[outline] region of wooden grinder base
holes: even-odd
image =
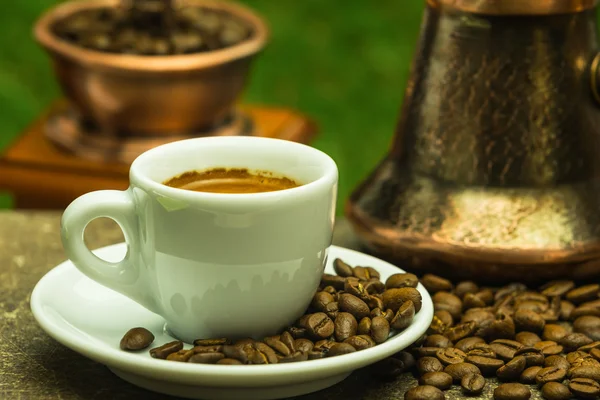
[[[47,138],[45,129],[49,118],[57,112],[65,108],[66,104],[62,101],[55,104],[27,129],[3,154],[0,159],[0,191],[7,192],[13,195],[16,208],[26,209],[64,209],[69,203],[82,194],[95,190],[110,189],[125,190],[128,186],[129,163],[93,161],[70,154],[53,143]],[[254,136],[279,138],[307,144],[316,133],[316,125],[304,116],[291,110],[250,105],[241,105],[240,110],[254,122]]]

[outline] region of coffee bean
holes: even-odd
[[[573,364],[577,362],[577,360],[579,360],[592,357],[587,353],[582,351],[575,351],[568,353],[566,356],[567,361],[571,364]]]
[[[574,309],[573,309],[569,316],[570,319],[574,320],[580,317],[585,316],[600,317],[600,307],[598,306],[584,306],[582,305],[578,307]]]
[[[591,350],[590,351],[590,355],[594,357],[596,360],[600,361],[600,349],[596,348]]]
[[[370,312],[368,305],[364,301],[357,297],[347,293],[345,293],[340,296],[339,302],[338,300],[339,309],[344,312],[348,312],[353,315],[356,319],[358,321],[363,318],[368,316]]]
[[[541,350],[531,347],[523,347],[515,352],[515,356],[521,355],[525,357],[527,367],[534,366],[540,366],[544,364],[544,357]]]
[[[397,359],[403,362],[403,363],[407,369],[413,368],[416,364],[416,361],[413,355],[407,351],[400,351],[392,356],[392,357]]]
[[[399,273],[391,275],[386,281],[385,284],[385,288],[388,289],[409,287],[416,288],[419,282],[419,280],[416,275],[409,273]]]
[[[306,328],[309,335],[315,339],[323,339],[333,335],[335,327],[334,323],[325,313],[320,312],[309,315],[306,321]]]
[[[566,299],[571,302],[575,304],[579,304],[588,301],[593,300],[597,298],[600,291],[600,284],[590,284],[583,286],[579,287],[570,291],[566,295]]]
[[[306,338],[307,334],[306,328],[296,327],[292,327],[288,328],[288,330],[294,339]]]
[[[444,348],[448,348],[453,347],[452,343],[449,339],[442,335],[436,334],[432,335],[429,335],[426,340],[425,342],[425,346],[432,347]]]
[[[544,285],[540,289],[542,294],[548,297],[559,296],[563,296],[568,292],[575,287],[575,283],[573,281],[565,280],[559,280],[557,281],[552,281]]]
[[[324,358],[326,357],[327,351],[326,351],[322,349],[320,350],[312,350],[307,353],[308,357],[308,360],[312,360]]]
[[[454,347],[466,353],[473,349],[476,344],[485,344],[485,340],[479,337],[468,337],[463,339],[462,339],[455,344]]]
[[[490,346],[495,353],[496,353],[497,357],[505,361],[508,361],[514,358],[516,352],[524,347],[521,343],[513,340],[503,339],[499,339],[490,343]]]
[[[355,266],[353,270],[353,276],[361,280],[367,281],[366,280],[370,279],[370,274],[368,269],[362,266]]]
[[[336,275],[327,274],[323,274],[321,279],[321,283],[325,286],[331,286],[335,288],[337,290],[343,290],[346,280],[344,277]]]
[[[560,345],[553,341],[543,341],[536,343],[533,347],[540,350],[541,350],[542,354],[545,356],[557,355],[562,353],[564,348]]]
[[[461,299],[457,296],[453,294],[446,291],[438,291],[432,298],[434,305],[434,310],[443,310],[447,311],[452,315],[453,319],[458,319],[461,317],[462,307],[462,303]]]
[[[445,348],[443,349],[439,349],[436,353],[436,357],[445,365],[456,364],[464,362],[467,357],[465,353],[460,350],[453,348]]]
[[[330,319],[334,320],[337,316],[339,312],[339,305],[337,301],[333,301],[335,302],[328,303],[325,307],[325,311],[324,311]]]
[[[385,312],[380,308],[372,308],[370,312],[369,316],[371,319],[377,316],[384,316],[385,318]],[[388,322],[390,322],[389,320]]]
[[[191,349],[196,353],[205,353],[222,352],[224,345],[211,345],[209,346],[195,346]]]
[[[497,359],[485,357],[477,356],[469,356],[466,358],[466,362],[470,363],[478,367],[484,376],[491,376],[495,374],[498,369],[504,365],[504,361]]]
[[[285,357],[280,357],[278,361],[278,363],[290,363],[295,362],[304,361],[308,360],[308,352],[296,351]]]
[[[142,327],[137,327],[129,330],[123,337],[120,342],[120,348],[123,350],[140,350],[148,347],[154,340],[154,335],[148,330]]]
[[[291,352],[295,352],[296,350],[295,345],[295,341],[291,334],[287,331],[285,331],[280,337],[280,341],[286,345],[290,350]]]
[[[524,346],[531,347],[538,343],[542,341],[542,339],[536,334],[532,332],[524,331],[516,334],[515,338],[515,342],[516,341],[524,345]]]
[[[569,334],[568,330],[562,326],[557,324],[547,324],[544,328],[542,335],[543,340],[558,342],[564,337]]]
[[[225,358],[225,354],[218,352],[214,352],[212,353],[197,353],[191,356],[188,360],[189,363],[208,364],[215,364],[219,361]]]
[[[467,395],[477,395],[481,394],[485,386],[486,382],[483,376],[479,374],[466,374],[461,380],[461,387],[463,392]]]
[[[560,319],[564,321],[568,321],[569,320],[571,315],[575,308],[575,307],[572,303],[565,300],[560,301]]]
[[[426,274],[419,280],[423,285],[429,292],[433,294],[442,291],[452,291],[453,287],[452,283],[448,280],[439,276],[431,274]]]
[[[342,355],[351,353],[356,352],[356,350],[352,345],[345,343],[335,343],[331,348],[327,354],[328,357],[330,357]]]
[[[166,360],[180,362],[186,362],[195,354],[193,350],[179,350],[179,351],[169,354],[166,358]]]
[[[175,353],[183,349],[183,341],[173,341],[165,344],[161,346],[151,349],[150,352],[151,357],[159,359],[166,359],[170,354]]]
[[[405,393],[404,398],[406,400],[444,400],[445,398],[444,393],[439,389],[433,386],[425,385],[417,386],[410,389]]]
[[[521,356],[517,356],[504,365],[499,368],[496,372],[496,376],[501,380],[506,381],[516,381],[522,374],[526,367],[526,361],[525,357]]]
[[[411,300],[407,300],[399,307],[396,313],[390,322],[391,328],[397,331],[401,331],[407,328],[411,323],[414,317],[415,313],[415,308],[414,304]]]
[[[454,322],[453,318],[449,312],[445,310],[439,310],[434,312],[434,316],[438,318],[448,328],[453,326]]]
[[[408,300],[412,301],[414,305],[415,312],[419,312],[421,308],[422,302],[421,296],[419,292],[415,288],[409,287],[405,287],[403,288],[398,288],[388,289],[384,291],[382,300],[386,309],[389,308],[396,312],[397,312],[401,305]]]
[[[236,359],[228,358],[223,358],[216,362],[216,364],[225,365],[243,365],[243,363]]]
[[[463,305],[463,309],[468,310],[468,309],[477,308],[482,308],[486,306],[486,304],[479,294],[475,293],[467,293],[462,297]]]
[[[486,330],[486,335],[490,340],[505,339],[513,339],[515,336],[515,332],[516,328],[513,319],[509,315],[499,310],[495,319]]]
[[[437,347],[420,347],[415,349],[414,350],[414,351],[418,357],[435,357],[437,353],[437,351],[441,349]]]
[[[483,344],[479,344],[475,345],[473,349],[469,351],[467,355],[470,356],[477,356],[491,358],[496,358],[496,353],[492,350],[490,346],[484,343]]]
[[[456,285],[456,287],[454,291],[456,295],[462,298],[467,294],[475,294],[479,291],[479,287],[475,282],[471,281],[462,281]]]
[[[345,283],[344,288],[344,292],[345,292],[361,299],[366,302],[370,296],[363,284],[359,281],[350,280],[348,279]]]
[[[358,324],[357,333],[360,334],[365,335],[370,333],[372,321],[370,317],[363,317]],[[349,335],[352,336],[354,335]]]
[[[239,361],[244,364],[248,363],[248,356],[246,352],[243,347],[232,345],[224,345],[221,350],[225,357],[226,358],[235,359]]]
[[[278,353],[278,355],[285,356],[283,357],[288,356],[292,353],[291,349],[286,346],[279,338],[275,337],[268,337],[264,339],[265,343]]]
[[[600,341],[600,317],[592,316],[582,316],[573,321],[573,326],[574,332],[581,333],[585,335],[594,341]]]
[[[557,355],[551,355],[553,356],[546,357],[544,361],[544,366],[546,367],[555,366],[562,369],[567,370],[571,367],[569,363],[566,359],[565,357]]]
[[[592,379],[600,383],[600,362],[595,366],[580,366],[572,368],[568,370],[568,375],[570,379],[579,378],[587,378]]]
[[[348,338],[357,334],[358,325],[356,319],[352,314],[345,312],[340,312],[335,319],[334,325],[334,329],[335,335],[337,341],[342,342]],[[311,351],[305,347],[303,350],[306,351]]]
[[[515,312],[513,319],[514,319],[516,329],[520,331],[542,332],[545,325],[545,320],[537,313],[529,310],[519,309]]]
[[[524,284],[518,283],[511,283],[497,290],[494,296],[494,301],[497,302],[503,299],[508,296],[514,296],[528,289]]]
[[[490,309],[486,308],[476,308],[474,309],[467,310],[460,320],[463,323],[474,322],[478,328],[477,336],[483,336],[484,331],[488,328],[495,319],[495,315]]]
[[[372,347],[374,347],[376,344],[372,338],[370,336],[366,335],[358,335],[350,337],[343,342],[351,345],[358,350],[363,350]]]
[[[571,333],[562,338],[559,342],[564,347],[566,352],[574,351],[580,347],[590,344],[594,341],[584,334],[580,333]]]
[[[427,334],[442,334],[446,332],[448,328],[448,326],[444,324],[440,318],[438,318],[434,313],[434,315],[430,324],[427,331]]]
[[[334,302],[334,300],[333,296],[329,293],[322,291],[315,294],[311,303],[312,307],[319,311],[325,311],[325,308],[328,303]]]
[[[423,375],[419,380],[419,385],[428,385],[436,387],[441,390],[445,390],[449,389],[452,385],[453,380],[451,376],[444,372],[428,372]]]
[[[549,382],[544,384],[541,390],[542,396],[547,400],[566,400],[571,399],[572,395],[568,387],[560,383],[556,382]]]
[[[527,400],[531,397],[531,393],[529,389],[522,384],[518,383],[503,383],[496,388],[493,393],[495,400]]]
[[[274,364],[278,363],[278,359],[277,355],[274,350],[267,345],[261,342],[257,342],[252,345],[255,351],[251,351],[248,355],[248,359],[251,364]]]
[[[302,352],[308,352],[312,350],[314,346],[314,344],[311,340],[300,338],[302,339],[296,339],[294,342],[295,349]]]
[[[531,366],[533,367],[526,368],[522,373],[519,380],[522,383],[528,384],[532,384],[536,382],[536,378],[538,373],[542,368],[541,366]]]
[[[372,321],[370,329],[370,335],[374,341],[378,344],[385,342],[388,338],[390,331],[390,325],[387,320],[383,317],[375,317]]]
[[[571,392],[580,398],[587,399],[593,399],[600,395],[600,384],[591,379],[585,378],[577,378],[570,380],[569,385],[568,385]]]
[[[444,334],[451,342],[456,342],[473,334],[476,330],[477,326],[475,322],[471,321],[472,322],[462,323],[450,328],[445,331]]]
[[[425,373],[432,372],[439,372],[445,370],[442,364],[437,358],[431,357],[423,357],[417,360],[416,366],[418,371],[420,375],[424,375]]]
[[[575,369],[573,368],[585,367],[600,368],[600,363],[594,358],[590,356],[590,357],[583,359],[579,359],[575,360],[575,362],[571,364],[571,369],[570,367],[569,371]]]
[[[536,381],[540,386],[548,382],[561,382],[566,376],[567,371],[556,366],[552,366],[550,367],[546,367],[541,369],[536,376]]]
[[[453,381],[459,383],[465,375],[472,374],[481,374],[479,368],[472,364],[464,362],[464,363],[455,364],[451,364],[445,367],[443,371],[449,374],[453,379]]]
[[[348,277],[353,276],[353,268],[342,260],[338,258],[336,259],[335,259],[333,264],[336,274],[340,276],[341,277]]]

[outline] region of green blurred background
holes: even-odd
[[[312,145],[330,154],[338,164],[340,171],[338,214],[342,212],[343,203],[356,185],[371,171],[388,149],[401,103],[413,53],[419,32],[424,0],[326,0],[240,0],[264,16],[271,28],[272,36],[268,47],[256,61],[244,99],[249,102],[291,107],[309,115],[319,124],[320,134]],[[18,0],[2,2],[3,10],[0,17],[0,151],[6,147],[59,93],[46,55],[32,39],[31,30],[33,23],[42,12],[60,1],[56,0]],[[10,196],[0,193],[0,209],[12,206]]]

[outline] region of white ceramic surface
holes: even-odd
[[[133,162],[130,171],[130,188],[126,191],[99,191],[86,194],[75,200],[64,212],[62,222],[62,238],[67,255],[79,270],[92,279],[125,295],[166,319],[170,330],[187,342],[200,335],[210,337],[243,337],[259,335],[278,330],[297,319],[309,303],[322,273],[333,230],[338,173],[335,163],[328,155],[311,147],[290,141],[255,137],[210,137],[184,140],[156,147],[144,153]],[[187,171],[208,169],[217,167],[270,171],[291,178],[304,185],[281,191],[250,194],[203,193],[169,187],[161,183]],[[107,263],[92,255],[83,242],[83,230],[92,219],[105,216],[112,217],[122,228],[130,250],[123,259],[115,263]]]
[[[135,326],[142,326],[152,331],[156,337],[152,348],[175,339],[164,330],[165,320],[126,297],[90,280],[76,269],[71,262],[66,261],[45,275],[36,286],[31,297],[31,305],[34,316],[43,329],[57,341],[89,358],[106,365],[118,376],[136,385],[162,393],[196,399],[244,400],[249,399],[274,399],[301,395],[326,388],[344,379],[353,371],[389,356],[405,348],[421,336],[429,326],[433,315],[433,305],[430,297],[421,284],[418,288],[422,296],[422,309],[417,313],[413,322],[405,331],[390,337],[388,341],[369,349],[346,355],[318,360],[284,364],[240,366],[190,364],[154,359],[149,356],[147,349],[136,353],[125,352],[119,349],[119,342],[125,332]],[[379,271],[383,281],[392,274],[402,271],[388,263],[356,251],[331,246],[325,272],[334,273],[332,264],[334,259],[339,257],[352,265],[372,266]],[[94,251],[98,256],[111,261],[119,261],[127,251],[123,243]]]

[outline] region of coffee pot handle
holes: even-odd
[[[61,235],[63,246],[68,257],[79,271],[91,279],[130,298],[151,311],[159,313],[158,307],[147,293],[150,288],[145,287],[146,280],[141,267],[139,231],[134,201],[130,191],[103,190],[87,193],[74,200],[64,211],[61,221]],[[123,231],[127,244],[127,253],[121,261],[115,262],[105,261],[94,254],[86,245],[84,239],[84,233],[87,226],[93,219],[107,217],[115,221]]]
[[[594,58],[590,66],[590,84],[592,93],[594,97],[598,104],[600,104],[600,51]]]

